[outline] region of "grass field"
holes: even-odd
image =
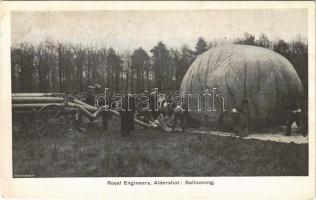
[[[84,133],[80,133],[76,131],[70,131],[64,135],[56,137],[41,137],[24,134],[24,136],[17,136],[13,138],[13,171],[14,177],[115,177],[154,177],[159,176],[164,177],[185,176],[308,176],[308,144],[289,144],[255,140],[246,140],[235,138],[215,136],[193,133],[189,131],[183,133],[179,132],[170,133],[158,129],[154,130],[144,129],[137,126],[135,131],[128,137],[121,137],[119,120],[114,117],[110,122],[109,131],[104,131],[99,128],[100,124],[96,124]]]

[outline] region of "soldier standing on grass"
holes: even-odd
[[[173,118],[172,130],[173,132],[176,125],[178,122],[179,119],[180,121],[180,126],[183,132],[184,132],[185,126],[185,122],[184,113],[185,111],[182,106],[182,102],[179,102],[172,108],[173,107],[171,107],[173,114],[172,112],[172,117],[170,118]],[[176,95],[180,95],[179,92],[176,92]],[[182,97],[181,100],[182,101]]]
[[[130,131],[134,130],[134,115],[135,109],[134,105],[134,100],[132,100],[131,96],[127,94],[123,96],[123,103],[122,108],[120,112],[121,118],[121,130],[123,137],[128,136],[130,135]]]
[[[104,108],[101,112],[101,114],[103,125],[103,130],[107,130],[108,128],[108,121],[110,117],[110,115],[109,110],[108,112],[109,107],[104,107],[110,105],[110,99],[107,95],[105,98],[107,99],[101,99],[98,103],[100,106]],[[97,84],[95,84],[95,90],[96,94],[101,95],[105,95],[103,94],[102,93],[101,86]]]
[[[85,129],[81,127],[82,119],[80,112],[81,111],[75,111],[74,118],[74,127],[81,132],[84,132],[85,130]]]
[[[287,136],[291,136],[291,127],[294,122],[295,122],[299,129],[302,133],[304,137],[307,135],[307,126],[308,120],[307,113],[303,113],[301,108],[296,104],[293,104],[291,107],[291,111],[289,115],[289,117],[286,123],[287,127],[286,134]]]
[[[145,118],[145,122],[148,123],[152,123],[154,122],[154,118],[152,112],[153,111],[150,111],[146,109],[147,110],[140,111],[140,114]],[[146,89],[144,92],[144,96],[145,94],[149,99],[150,106],[149,109],[152,109],[153,108],[152,103],[153,102],[149,93]]]
[[[182,130],[183,133],[185,129],[184,113],[185,110],[182,108],[180,104],[177,104],[175,108],[174,107],[173,115],[173,119],[172,130],[173,132],[176,125],[178,122],[179,119],[180,121],[180,126]]]
[[[135,129],[135,124],[134,120],[136,108],[136,99],[133,95],[133,92],[129,97],[128,102],[129,100],[129,124],[130,128],[129,126],[130,131],[136,130]]]
[[[88,85],[88,91],[86,99],[86,103],[92,106],[94,106],[95,92],[95,87],[90,85],[89,87]]]
[[[234,125],[234,129],[237,135],[242,135],[240,136],[248,135],[249,131],[249,111],[248,100],[243,98],[241,107],[240,109],[234,108],[232,110],[232,117]]]
[[[99,95],[105,95],[103,94],[102,93],[101,86],[98,84],[96,84],[92,86],[88,86],[88,92],[86,100],[86,103],[92,106],[96,106],[95,98]],[[109,99],[111,98],[106,97],[107,100],[103,99],[102,98],[98,99],[98,105],[103,108],[102,109],[100,113],[102,118],[103,128],[103,130],[107,130],[108,128],[108,122],[110,114],[109,113],[108,108],[105,108],[105,106],[109,105]]]
[[[241,124],[243,132],[246,135],[248,135],[249,131],[249,104],[247,99],[243,99],[242,103],[241,114],[242,112],[241,119]]]
[[[95,92],[95,86],[91,85],[88,86],[88,87],[86,99],[85,98],[85,103],[90,104],[88,105],[94,106]],[[80,111],[78,110],[76,113],[75,117],[76,127],[78,126],[79,128],[79,126],[82,122],[82,116]],[[81,127],[79,130],[81,129],[83,130]]]

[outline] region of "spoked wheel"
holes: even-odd
[[[65,130],[66,129],[67,121],[63,107],[55,105],[48,105],[43,107],[38,111],[36,120],[35,121],[35,125],[37,133],[41,136],[45,135],[49,135],[50,136],[62,134]]]

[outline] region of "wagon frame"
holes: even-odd
[[[79,115],[84,115],[91,121],[95,120],[99,115],[103,111],[96,107],[85,103],[74,96],[63,93],[12,93],[12,114],[22,114],[22,119],[24,114],[28,114],[31,122],[34,126],[36,133],[40,136],[51,134],[61,133],[65,132],[66,128],[71,125],[72,120],[78,119]],[[153,128],[153,125],[134,119],[135,123],[141,126],[149,128]],[[108,111],[117,116],[121,115],[117,111],[109,109]]]
[[[87,104],[70,95],[67,95],[63,93],[12,93],[12,111],[13,115],[20,114],[22,118],[27,114],[36,132],[40,136],[55,133],[63,133],[70,124],[71,126],[71,121],[78,116],[79,113],[87,116],[89,120],[93,120],[97,117],[100,112],[100,110],[93,106]]]

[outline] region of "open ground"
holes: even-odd
[[[120,130],[120,120],[116,117],[111,118],[108,131],[102,131],[100,118],[88,126],[86,132],[81,133],[74,130],[69,130],[63,135],[50,137],[46,136],[40,137],[24,130],[20,132],[13,126],[13,177],[164,177],[187,176],[308,176],[308,144],[281,143],[251,139],[246,140],[239,138],[194,133],[191,129],[184,132],[168,132],[158,129],[144,129],[138,126],[128,137],[122,137]]]

